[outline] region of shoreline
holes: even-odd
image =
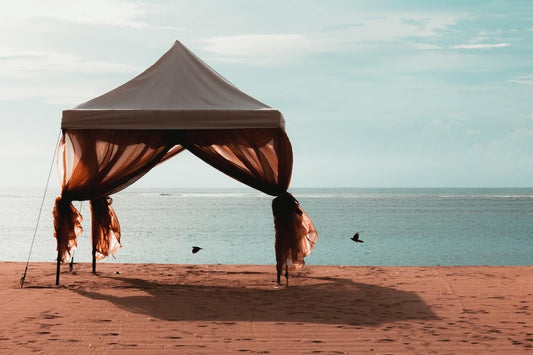
[[[0,351],[85,352],[109,353],[136,352],[232,353],[241,352],[264,353],[430,353],[533,353],[533,327],[531,313],[533,298],[533,266],[322,266],[308,265],[292,274],[289,288],[275,284],[275,267],[271,265],[122,264],[116,263],[97,263],[97,275],[91,274],[91,263],[75,263],[72,274],[66,264],[61,266],[60,286],[55,286],[55,263],[33,262],[29,264],[24,288],[20,289],[20,279],[26,266],[25,262],[0,262],[0,290],[4,303],[0,311],[3,321],[0,326]]]

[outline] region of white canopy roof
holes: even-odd
[[[284,127],[284,118],[280,112],[245,94],[212,69],[177,40],[172,47],[153,65],[144,72],[121,86],[101,96],[81,104],[73,109],[63,111],[61,128],[66,129],[215,129]]]

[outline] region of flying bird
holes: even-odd
[[[203,249],[203,248],[197,246],[193,246],[192,249],[192,253],[195,254],[199,251]]]
[[[352,236],[354,237],[350,238],[351,240],[357,243],[363,243],[364,241],[359,239],[359,233],[361,232],[357,232]]]

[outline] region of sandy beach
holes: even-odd
[[[55,286],[55,263],[30,263],[24,289],[20,289],[20,280],[26,263],[2,262],[0,266],[0,294],[2,299],[0,333],[0,353],[177,353],[311,353],[338,354],[377,353],[442,354],[533,353],[533,323],[531,313],[533,297],[533,266],[511,267],[370,267],[306,266],[291,277],[289,287],[275,285],[274,266],[240,265],[182,265],[98,263],[97,275],[92,275],[90,264],[75,264],[73,272],[69,272],[68,264],[62,266],[60,286]]]

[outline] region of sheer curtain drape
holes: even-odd
[[[287,192],[292,172],[292,148],[285,131],[279,128],[204,130],[164,130],[64,130],[58,149],[58,163],[62,188],[61,197],[57,197],[54,211],[55,221],[55,234],[58,245],[58,255],[63,259],[67,257],[81,232],[81,216],[72,204],[72,200],[91,200],[92,230],[93,246],[99,258],[112,254],[120,247],[120,227],[108,196],[132,184],[156,165],[186,149],[209,164],[239,181],[272,196],[276,196],[272,205],[276,235],[276,263],[279,270],[287,261],[297,266],[303,265],[304,259],[311,251],[318,236],[313,223],[292,195]]]
[[[142,131],[108,130],[64,130],[58,146],[57,160],[61,185],[61,196],[56,199],[53,213],[58,257],[64,260],[69,256],[72,248],[76,246],[76,239],[81,233],[81,215],[72,204],[72,200],[90,200],[92,215],[92,242],[99,257],[105,257],[120,246],[120,227],[108,196],[123,189],[136,181],[170,154],[175,155],[184,148],[176,147],[167,131],[151,131],[149,135]]]
[[[287,191],[291,178],[293,158],[291,144],[284,130],[277,128],[271,129],[211,130],[186,131],[182,142],[183,146],[201,159],[230,176],[248,185],[272,196],[277,196],[274,200],[272,206],[276,236],[275,248],[276,252],[276,264],[279,271],[288,260],[296,267],[303,266],[305,257],[310,253],[318,236],[317,232],[311,220],[299,205],[298,201]]]

